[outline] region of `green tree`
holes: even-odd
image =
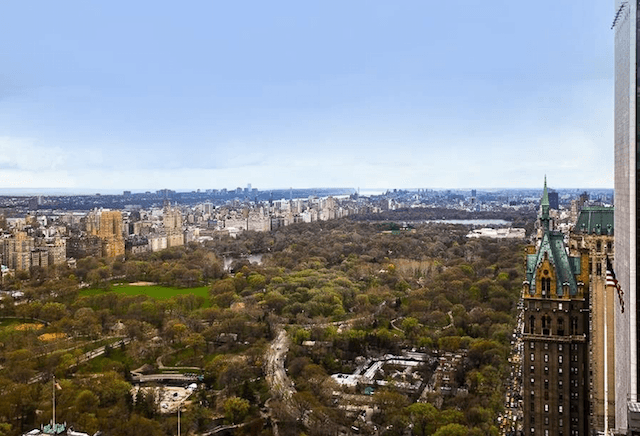
[[[438,422],[438,411],[431,403],[414,403],[406,408],[410,420],[413,425],[414,433],[423,436],[425,436],[433,433],[437,426]]]
[[[224,401],[223,406],[226,421],[231,424],[235,424],[241,422],[246,416],[250,408],[250,403],[245,399],[233,396],[228,398]]]
[[[468,432],[468,428],[460,424],[451,423],[439,428],[432,436],[467,436]]]

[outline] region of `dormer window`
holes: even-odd
[[[541,293],[543,298],[550,298],[551,290],[551,279],[549,278],[542,278],[541,281]]]
[[[569,295],[569,283],[565,282],[562,286],[563,295]]]

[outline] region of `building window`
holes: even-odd
[[[563,426],[563,420],[564,419],[560,418],[558,420],[558,426],[561,427]]]
[[[549,356],[550,355],[546,354],[544,356],[544,362],[548,362],[549,360]]]
[[[612,250],[612,244],[611,242],[607,242],[607,251],[609,254]]]
[[[559,413],[563,413],[563,406],[561,405],[558,406],[558,411]]]
[[[563,351],[563,346],[562,344],[558,344],[558,351]]]
[[[577,317],[571,317],[571,328],[570,326],[571,331],[570,334],[573,335],[577,335],[578,333],[578,321]]]
[[[551,279],[549,278],[542,278],[541,281],[542,297],[545,298],[550,298],[551,290]]]
[[[596,251],[599,252],[602,250],[602,246],[601,241],[597,241],[596,244]]]
[[[530,345],[530,349],[533,349],[531,350],[535,349],[535,344],[534,342],[530,342],[529,345]]]
[[[535,357],[534,353],[530,353],[530,360],[532,363],[535,359]]]
[[[549,381],[550,380],[546,379],[544,381],[544,389],[548,390],[549,388]]]
[[[530,373],[534,373],[534,365],[531,365],[530,368]]]
[[[548,316],[543,316],[542,319],[542,334],[544,335],[548,335],[550,334],[551,322],[551,318]],[[548,349],[548,345],[546,342],[545,344],[547,348],[544,349]]]
[[[544,368],[544,374],[547,375],[549,374],[549,368],[550,367],[546,366]]]
[[[550,405],[546,404],[544,406],[544,411],[547,412],[549,411],[549,406]]]
[[[535,405],[532,401],[530,404],[530,411],[533,412],[534,412],[535,408]]]
[[[529,333],[531,334],[535,334],[535,317],[532,315],[529,320],[530,325],[529,328]],[[533,347],[533,343],[531,343],[532,345],[532,349]]]
[[[544,435],[547,436],[549,436],[549,430],[547,429],[544,430]],[[545,424],[548,425],[548,417],[545,417]]]
[[[563,357],[562,355],[558,355],[558,360],[559,364],[562,364],[563,362]]]
[[[544,344],[544,350],[548,350],[549,349],[549,345],[546,341]]]
[[[602,272],[602,266],[600,262],[599,261],[596,265],[596,274],[597,276],[601,276]]]
[[[557,335],[562,336],[564,335],[564,319],[562,318],[558,318],[557,321]],[[562,346],[563,345],[559,344],[558,347],[560,351],[562,350]]]

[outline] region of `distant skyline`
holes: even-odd
[[[0,53],[0,188],[65,188],[78,191],[183,190],[242,187],[249,183],[262,190],[293,187],[414,188],[540,188],[546,173],[550,186],[566,188],[613,188],[613,4],[609,2],[507,1],[412,2],[224,2],[90,2],[64,1],[6,2],[0,6],[0,38],[5,42]]]

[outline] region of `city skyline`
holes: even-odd
[[[251,183],[262,190],[292,187],[412,188],[536,188],[545,173],[557,188],[613,188],[613,82],[612,11],[609,4],[560,4],[548,1],[531,4],[497,1],[481,3],[466,1],[453,11],[447,4],[325,3],[311,6],[294,3],[252,4],[251,8],[203,3],[177,8],[164,4],[89,4],[71,2],[1,5],[0,37],[9,42],[3,50],[4,67],[0,75],[0,188],[63,188],[101,191],[174,189],[187,190],[242,186]]]

